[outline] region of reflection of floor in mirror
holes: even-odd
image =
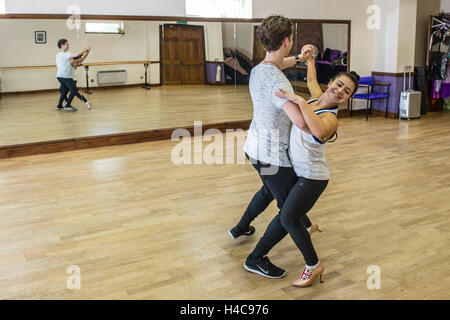
[[[256,229],[255,237],[235,242],[226,233],[238,220],[262,182],[250,164],[174,165],[170,153],[177,142],[160,141],[0,160],[0,299],[298,299],[450,299],[449,245],[450,171],[444,166],[450,157],[450,150],[445,142],[450,133],[450,112],[431,112],[419,120],[403,121],[374,117],[365,122],[364,117],[345,118],[340,121],[338,141],[327,146],[327,158],[331,173],[330,184],[308,215],[324,232],[312,234],[314,246],[325,267],[325,283],[316,282],[311,288],[296,288],[290,285],[301,273],[305,261],[288,235],[269,254],[271,261],[288,271],[284,279],[269,279],[247,272],[243,267],[244,260],[264,232],[266,226],[278,211],[274,201],[253,223]],[[75,278],[79,274],[81,289],[74,289]]]
[[[0,101],[0,146],[92,136],[166,128],[175,128],[194,125],[194,121],[202,121],[203,124],[218,123],[233,121],[248,120],[252,118],[253,110],[251,100],[247,86],[187,86],[172,86],[152,87],[150,91],[140,88],[94,89],[91,95],[83,93],[93,104],[91,111],[76,97],[72,105],[77,108],[78,112],[56,111],[56,105],[59,97],[58,93],[46,93],[11,95],[4,95]]]

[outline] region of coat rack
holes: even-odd
[[[441,15],[437,16],[430,15],[429,18],[428,23],[427,44],[427,48],[430,48],[431,44],[430,40],[433,33],[436,28],[444,26],[449,29],[450,24],[450,20],[446,19],[445,15]],[[427,91],[426,100],[426,111],[438,111],[442,110],[443,106],[441,99],[436,100],[431,98],[428,94],[431,85],[430,80],[426,80],[426,93]],[[429,62],[430,56],[430,50],[427,50],[426,62],[427,67]]]
[[[444,18],[442,18],[442,21],[434,17],[432,17],[432,22],[436,22],[439,24],[430,26],[433,28],[440,27],[444,26],[448,28],[450,27],[450,21]]]

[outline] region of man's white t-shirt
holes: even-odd
[[[71,58],[71,53],[60,51],[56,56],[57,76],[57,77],[66,78],[72,78],[71,71],[70,66],[71,68],[71,61],[70,56]]]
[[[291,93],[294,93],[293,87],[282,71],[275,66],[261,63],[252,69],[249,84],[249,89],[253,105],[253,117],[244,147],[244,151],[252,158],[268,164],[283,167],[292,167],[288,154],[289,141],[291,126],[291,121],[282,108],[287,99],[278,97],[274,94],[281,88]]]

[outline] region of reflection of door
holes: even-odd
[[[161,84],[205,84],[205,58],[204,35],[203,26],[179,25],[164,24],[162,29],[160,25],[161,47]]]
[[[307,44],[312,44],[317,46],[320,52],[323,52],[323,38],[322,23],[305,23],[297,23],[294,33],[293,42],[294,42],[291,51],[289,55],[293,55],[301,52],[302,47]],[[253,60],[256,65],[265,58],[265,51],[258,39],[257,34],[257,27],[259,26],[254,26],[254,39]]]
[[[296,24],[296,32],[294,35],[294,44],[292,48],[294,53],[300,52],[303,46],[307,44],[312,44],[318,47],[319,52],[323,53],[324,48],[323,39],[323,33],[322,22],[312,23],[300,22]]]
[[[264,60],[266,52],[263,46],[261,45],[257,35],[257,30],[258,26],[254,26],[253,39],[254,46],[253,51],[253,61],[255,65],[259,64],[262,60]]]

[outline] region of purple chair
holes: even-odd
[[[352,116],[352,108],[354,99],[362,99],[367,101],[366,117],[366,121],[368,120],[368,116],[371,109],[372,100],[386,99],[385,117],[387,117],[387,113],[389,93],[390,83],[377,83],[373,82],[373,77],[361,77],[358,83],[358,88],[363,87],[367,88],[367,92],[355,94],[351,99],[350,108],[350,116]],[[379,88],[388,88],[384,91],[379,91],[378,92]]]

